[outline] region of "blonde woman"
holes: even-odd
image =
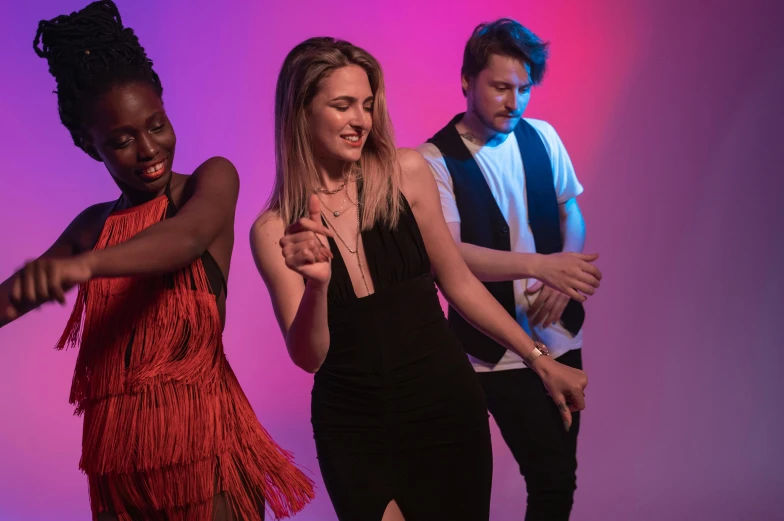
[[[436,282],[449,302],[477,327],[531,362],[568,422],[571,411],[584,408],[585,373],[536,354],[542,352],[468,270],[445,224],[436,185],[427,163],[416,151],[395,149],[386,103],[382,71],[377,61],[363,49],[332,38],[312,38],[295,47],[286,58],[278,79],[276,98],[276,183],[267,208],[250,231],[252,248],[260,272],[267,285],[290,356],[298,367],[315,374],[312,395],[312,422],[321,472],[339,520],[443,519],[477,521],[488,520],[492,467],[487,408],[476,375],[446,320],[437,297]]]

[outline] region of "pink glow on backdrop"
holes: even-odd
[[[308,521],[336,519],[319,476],[309,419],[310,378],[289,362],[264,287],[248,254],[247,231],[270,191],[274,167],[272,104],[277,69],[291,46],[312,35],[331,35],[347,39],[371,51],[385,68],[390,107],[400,146],[417,146],[464,106],[458,79],[463,46],[475,24],[502,16],[515,17],[552,43],[550,73],[534,94],[527,115],[551,121],[565,142],[587,192],[579,199],[589,225],[588,249],[599,251],[605,278],[601,291],[588,305],[585,358],[591,383],[580,441],[580,468],[574,520],[782,520],[775,506],[782,486],[781,407],[776,398],[783,359],[779,336],[782,252],[777,208],[783,186],[780,163],[784,48],[772,2],[713,3],[709,10],[696,2],[596,0],[592,2],[530,1],[462,2],[400,0],[345,8],[326,2],[247,2],[118,0],[125,22],[136,30],[163,80],[166,104],[178,134],[177,171],[189,172],[210,155],[225,155],[237,165],[242,181],[225,340],[230,361],[264,426],[311,471],[319,484],[318,498],[295,519]],[[53,81],[31,47],[37,21],[80,8],[87,0],[18,2],[0,18],[0,63],[6,79],[0,99],[3,165],[0,169],[0,279],[47,248],[74,215],[90,204],[115,198],[118,192],[104,169],[73,146],[57,118]],[[0,521],[81,520],[89,518],[85,477],[78,471],[81,420],[73,417],[67,398],[76,353],[51,351],[69,310],[51,305],[0,331]],[[492,521],[522,519],[524,482],[494,427],[495,464]]]

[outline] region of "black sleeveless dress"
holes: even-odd
[[[375,294],[357,299],[339,249],[331,238],[332,275],[328,291],[329,353],[314,379],[312,394],[312,421],[320,469],[338,518],[342,521],[380,521],[388,502],[395,500],[407,521],[482,521],[488,519],[492,473],[492,458],[487,409],[481,386],[457,338],[450,329],[439,302],[423,240],[410,207],[404,199],[404,210],[395,230],[378,225],[361,235]]]

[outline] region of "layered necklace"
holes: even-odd
[[[339,208],[335,210],[326,205],[326,203],[319,197],[321,204],[336,218],[340,216],[343,212],[343,209],[346,203],[349,199],[347,193]]]
[[[351,248],[340,234],[335,226],[327,217],[323,211],[321,213],[322,217],[326,222],[349,253],[356,256],[357,261],[360,273],[367,295],[370,294],[369,286],[366,279],[360,253],[361,226],[360,219],[359,204],[357,200],[356,208],[357,222],[357,228],[355,240],[355,247]],[[346,189],[346,195],[343,202],[338,210],[333,210],[321,201],[325,208],[330,211],[335,218],[339,217],[343,212],[343,208],[347,200],[349,200],[348,191]],[[321,193],[333,195],[343,190],[350,179],[347,178],[337,189],[331,191],[321,188],[318,189]]]
[[[328,195],[333,195],[338,193],[344,189],[349,179],[348,175],[344,175],[343,181],[341,185],[339,185],[336,189],[332,190],[327,189],[323,187],[318,187],[317,190],[321,193]]]
[[[350,200],[347,189],[343,199],[338,209],[331,209],[319,195],[319,199],[322,205],[336,218],[340,216],[343,213],[346,202]],[[351,180],[351,176],[347,174],[348,175],[344,175],[344,179],[341,185],[332,190],[321,187],[316,188],[320,194],[329,195],[335,195],[342,191]]]

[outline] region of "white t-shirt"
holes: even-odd
[[[511,251],[522,253],[535,253],[535,243],[528,221],[524,167],[515,135],[511,132],[504,142],[496,146],[479,146],[463,138],[464,143],[475,159],[509,227]],[[537,325],[531,332],[526,313],[539,294],[525,295],[525,289],[537,283],[536,279],[523,279],[513,281],[517,321],[534,339],[544,343],[554,358],[582,346],[582,330],[574,337],[558,322],[545,329]],[[541,136],[552,165],[556,196],[559,204],[577,196],[583,191],[566,150],[555,130],[549,123],[540,120],[525,118]],[[431,166],[439,189],[442,208],[447,223],[461,222],[455,199],[452,180],[441,153],[434,144],[426,143],[417,148]],[[526,367],[520,357],[508,349],[498,364],[491,364],[469,356],[476,372],[484,372],[522,368]]]

